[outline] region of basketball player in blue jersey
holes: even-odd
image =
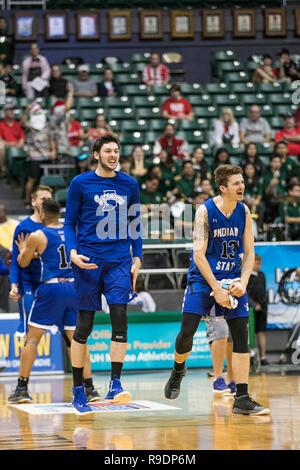
[[[142,258],[142,238],[141,234],[139,185],[136,180],[126,174],[115,171],[119,161],[120,140],[109,134],[96,140],[93,149],[93,154],[98,163],[97,169],[77,176],[72,180],[69,188],[66,208],[65,225],[66,241],[74,271],[76,295],[79,309],[78,319],[71,347],[73,378],[73,405],[76,411],[83,414],[91,412],[91,408],[88,404],[81,385],[83,365],[86,352],[86,344],[93,327],[95,312],[101,309],[101,293],[105,296],[109,306],[112,331],[110,346],[111,378],[106,400],[115,403],[123,403],[131,400],[131,394],[123,388],[120,381],[127,344],[127,304],[134,295],[136,281]]]
[[[240,167],[232,165],[221,165],[214,171],[215,181],[220,193],[217,197],[211,198],[200,205],[195,215],[193,249],[191,257],[192,261],[188,272],[187,285],[183,302],[181,329],[175,343],[175,363],[170,377],[165,387],[165,398],[174,399],[179,395],[181,381],[186,372],[185,363],[192,349],[193,337],[198,327],[201,316],[208,316],[214,303],[216,316],[223,316],[227,321],[233,341],[232,366],[236,384],[236,393],[232,411],[236,414],[256,415],[261,414],[269,414],[270,410],[257,403],[249,397],[248,390],[249,366],[248,331],[248,320],[249,316],[246,289],[254,264],[254,240],[252,232],[252,224],[250,212],[243,202],[244,188],[243,172]],[[239,253],[244,253],[241,263]]]
[[[38,254],[41,265],[40,274],[40,283],[35,293],[35,297],[28,318],[28,330],[24,347],[21,354],[18,384],[15,391],[8,399],[8,403],[24,403],[32,401],[27,389],[30,373],[37,354],[37,347],[46,329],[56,327],[67,336],[70,345],[75,328],[78,312],[75,297],[73,272],[70,266],[70,260],[66,253],[64,229],[59,220],[60,205],[52,199],[45,199],[42,204],[40,215],[43,224],[42,229],[25,236],[20,234],[17,243],[19,254],[17,260],[21,268],[26,268]],[[85,360],[85,372],[90,376],[90,364],[88,353]],[[98,393],[94,400],[99,398]]]
[[[26,336],[27,330],[27,323],[28,317],[34,298],[35,292],[40,282],[40,261],[34,258],[27,267],[22,269],[17,262],[19,251],[17,244],[19,235],[23,234],[25,236],[40,229],[44,229],[40,216],[40,212],[43,201],[47,199],[51,199],[53,190],[49,187],[44,185],[40,185],[33,191],[31,198],[31,204],[34,209],[34,213],[29,217],[20,222],[15,231],[13,241],[12,258],[10,270],[10,280],[11,284],[10,297],[13,301],[18,302],[20,321],[15,334],[18,336]]]

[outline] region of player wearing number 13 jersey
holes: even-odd
[[[165,396],[169,399],[176,399],[179,393],[181,381],[186,372],[185,362],[192,350],[193,337],[197,330],[201,316],[208,316],[215,303],[217,317],[223,315],[228,324],[233,341],[232,367],[237,389],[232,413],[252,415],[267,414],[271,411],[253,401],[248,394],[249,360],[248,335],[248,306],[246,290],[249,278],[252,272],[254,263],[254,240],[252,232],[252,224],[250,210],[243,204],[244,188],[243,170],[239,167],[232,165],[220,165],[214,172],[215,179],[220,195],[203,203],[198,209],[195,216],[192,261],[187,280],[187,286],[183,302],[181,329],[176,339],[175,348],[175,362],[170,378],[165,387]],[[244,254],[240,263],[240,253]],[[233,300],[237,301],[234,306]]]

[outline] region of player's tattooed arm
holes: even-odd
[[[193,239],[194,241],[194,250],[200,250],[206,252],[209,236],[209,229],[208,216],[206,208],[203,204],[198,209],[196,213],[194,227]]]

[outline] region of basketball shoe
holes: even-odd
[[[101,397],[100,395],[94,387],[92,386],[93,387],[85,388],[84,391],[87,398],[88,402],[94,402],[101,401]]]
[[[164,394],[165,392],[165,397],[168,399],[173,400],[177,398],[180,392],[180,388],[181,382],[186,373],[187,370],[186,365],[182,371],[176,371],[173,367],[171,374],[171,375],[165,387]]]
[[[14,392],[8,398],[8,403],[16,404],[21,403],[31,403],[33,402],[33,398],[29,395],[27,388],[23,387],[19,387],[17,386]]]
[[[221,395],[227,392],[230,392],[230,389],[228,385],[227,386],[223,378],[224,377],[219,376],[213,383],[213,392],[217,395]]]
[[[74,410],[75,414],[79,415],[83,415],[91,413],[93,413],[93,410],[89,404],[86,396],[84,392],[84,385],[80,386],[73,387],[73,398],[72,403]]]
[[[233,405],[232,414],[254,415],[261,415],[270,414],[270,409],[263,406],[256,402],[247,395],[244,395],[239,397],[235,397],[235,400]]]
[[[105,399],[107,401],[118,404],[119,403],[125,403],[131,401],[132,397],[131,393],[123,389],[120,381],[115,375],[114,378],[110,381],[108,394],[107,395]]]

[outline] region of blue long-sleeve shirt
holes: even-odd
[[[19,250],[14,240],[18,240],[18,235],[22,233],[26,236],[26,235],[36,231],[40,229],[44,229],[44,226],[40,223],[32,221],[30,217],[28,217],[20,222],[16,228],[14,233],[13,242],[12,257],[10,269],[10,282],[13,283],[18,284],[19,292],[27,286],[36,286],[40,283],[40,278],[41,268],[40,261],[37,259],[32,260],[28,267],[24,268],[20,267],[17,261],[17,258],[19,254]]]
[[[9,273],[8,267],[5,264],[0,257],[0,275],[8,275]]]
[[[120,172],[116,172],[116,176],[111,178],[100,177],[93,170],[77,176],[72,180],[68,192],[65,219],[65,231],[67,250],[76,249],[79,254],[105,259],[112,259],[121,258],[130,254],[130,246],[133,256],[142,258],[142,226],[140,218],[140,202],[139,187],[137,181],[132,177]]]

